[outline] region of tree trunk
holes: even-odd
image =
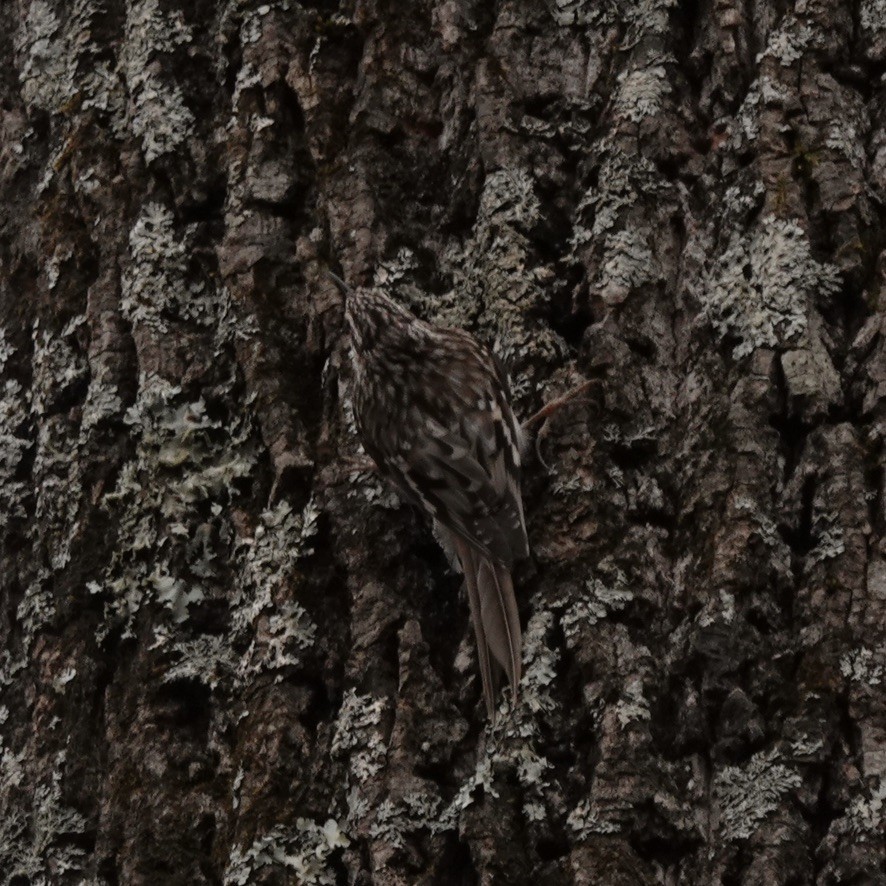
[[[431,0],[298,3],[294,0],[13,0],[0,6],[0,870],[2,883],[721,884],[886,883],[886,569],[883,440],[886,429],[886,6],[883,1]],[[521,707],[488,729],[465,597],[426,521],[360,468],[340,299],[327,266],[357,285],[377,285],[424,318],[470,329],[502,354],[522,417],[586,378],[599,380],[592,394],[550,419],[523,482],[532,558],[515,572],[525,637]]]

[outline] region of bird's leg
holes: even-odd
[[[562,408],[570,403],[598,383],[600,379],[593,379],[583,382],[562,396],[546,404],[522,424],[523,429],[528,432],[537,424],[542,425],[534,436],[534,445],[536,457],[545,471],[550,473],[550,467],[543,458],[540,446],[546,420]]]
[[[376,473],[378,469],[376,463],[368,456],[363,455],[359,456],[352,456],[341,459],[342,464],[345,473],[351,475],[368,472],[369,473]]]
[[[546,404],[522,424],[523,429],[528,431],[532,426],[538,423],[543,422],[552,415],[584,393],[594,385],[599,383],[599,379],[592,379],[584,382],[574,388],[561,397],[554,400]]]

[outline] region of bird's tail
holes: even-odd
[[[480,670],[485,700],[490,720],[495,721],[495,696],[496,684],[492,664],[493,660],[503,669],[508,678],[515,705],[517,701],[518,686],[521,676],[521,632],[518,609],[509,568],[477,552],[461,539],[456,539],[456,547],[465,577],[472,620],[476,637]]]

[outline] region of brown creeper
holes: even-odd
[[[522,430],[511,409],[507,377],[497,358],[466,331],[436,327],[420,320],[382,294],[367,290],[353,290],[337,277],[330,274],[345,297],[346,320],[350,329],[355,379],[353,397],[355,419],[365,449],[383,475],[404,499],[429,512],[445,545],[455,552],[465,578],[477,647],[485,701],[490,719],[496,718],[494,664],[505,670],[515,703],[521,672],[521,631],[511,575],[514,559],[529,556],[520,485]]]

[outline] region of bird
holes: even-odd
[[[521,493],[521,453],[525,444],[524,433],[513,412],[508,376],[496,355],[465,330],[439,326],[423,321],[376,288],[352,288],[330,271],[329,275],[343,294],[353,365],[352,402],[357,429],[364,448],[380,474],[405,501],[419,507],[433,519],[437,535],[463,572],[476,643],[484,698],[489,720],[495,724],[498,675],[503,672],[509,682],[512,704],[516,709],[521,671],[521,628],[512,575],[515,562],[530,555]]]

